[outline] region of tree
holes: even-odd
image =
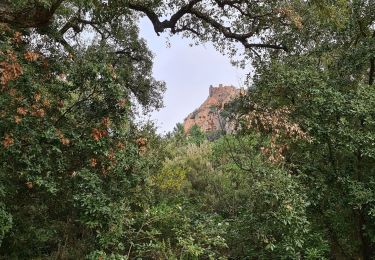
[[[75,45],[74,56],[33,30],[20,30],[14,25],[3,25],[0,35],[0,140],[0,193],[1,197],[0,210],[0,237],[2,241],[0,253],[5,258],[22,258],[47,257],[80,259],[98,250],[105,252],[121,252],[131,247],[129,237],[137,234],[132,232],[134,215],[144,211],[148,194],[146,182],[150,168],[154,167],[147,156],[147,140],[133,121],[134,116],[132,106],[135,99],[145,107],[159,107],[164,84],[151,77],[152,58],[143,41],[139,39],[135,25],[124,23],[126,34],[118,31],[116,40],[134,56],[124,56],[120,59],[115,47],[117,43],[111,40],[92,43],[84,47]],[[37,36],[43,39],[35,42]]]
[[[189,131],[188,134],[187,140],[190,142],[194,143],[198,145],[202,143],[207,139],[205,134],[198,125],[193,125]]]
[[[318,232],[323,232],[330,243],[330,255],[337,259],[353,258],[370,259],[374,256],[373,196],[375,188],[373,181],[374,177],[374,151],[372,143],[373,137],[374,116],[373,112],[374,96],[373,80],[374,76],[374,14],[375,6],[372,1],[339,1],[333,5],[327,5],[320,1],[297,1],[295,5],[290,7],[286,12],[301,22],[301,26],[286,32],[277,32],[272,36],[289,43],[291,52],[287,56],[270,51],[264,54],[267,59],[254,59],[256,71],[253,87],[241,102],[236,114],[243,119],[254,118],[254,115],[263,116],[259,111],[265,108],[276,116],[278,111],[286,108],[290,111],[288,117],[309,135],[310,142],[304,141],[291,144],[284,138],[280,141],[288,145],[283,152],[284,163],[294,175],[298,175],[310,198],[309,219]],[[261,132],[280,136],[276,128],[262,128]],[[248,129],[242,125],[242,130]]]

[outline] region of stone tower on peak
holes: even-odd
[[[185,133],[189,132],[192,126],[197,125],[205,132],[215,132],[223,130],[222,128],[228,128],[222,124],[224,124],[220,117],[220,113],[223,109],[225,104],[231,101],[236,97],[240,95],[241,90],[234,87],[235,86],[219,84],[219,86],[215,87],[211,85],[209,88],[209,96],[198,109],[191,113],[185,118],[184,123],[184,127]],[[223,129],[228,131],[230,129]]]

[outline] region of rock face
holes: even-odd
[[[214,132],[223,130],[223,129],[228,130],[223,120],[219,116],[224,107],[224,105],[232,100],[241,93],[241,90],[236,88],[233,86],[224,86],[221,84],[217,87],[210,86],[209,91],[209,96],[200,107],[193,112],[188,115],[184,120],[184,129],[185,133],[189,132],[192,126],[196,125],[200,127],[204,132]]]

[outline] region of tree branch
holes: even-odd
[[[152,10],[148,7],[144,5],[137,3],[129,3],[129,8],[133,10],[143,12],[149,19],[152,23],[154,27],[154,29],[158,36],[161,35],[158,33],[164,32],[165,29],[171,29],[172,33],[175,33],[175,27],[177,23],[185,14],[189,13],[192,8],[198,3],[202,1],[203,0],[191,0],[188,4],[183,6],[174,14],[173,14],[169,20],[164,20],[162,23],[159,19],[158,15]]]
[[[224,37],[229,39],[233,39],[241,43],[244,47],[248,49],[251,48],[264,48],[277,49],[287,51],[289,50],[284,46],[275,44],[249,43],[248,39],[253,36],[257,30],[257,29],[250,31],[247,33],[239,34],[241,33],[236,33],[232,32],[230,28],[224,26],[209,16],[194,9],[190,11],[193,14],[197,17],[209,24],[223,34]]]
[[[288,51],[288,49],[284,46],[276,44],[262,43],[249,43],[248,39],[254,36],[259,30],[258,26],[249,31],[244,33],[236,33],[232,31],[230,27],[225,26],[209,15],[198,10],[195,6],[203,0],[191,0],[189,3],[181,7],[176,13],[171,16],[169,20],[165,20],[161,22],[158,16],[151,8],[139,3],[129,3],[128,7],[133,10],[141,12],[145,14],[153,24],[155,32],[159,35],[167,29],[170,29],[173,34],[181,32],[188,31],[198,36],[203,36],[198,30],[192,28],[186,24],[176,29],[176,25],[184,15],[189,14],[209,25],[216,30],[226,38],[235,40],[243,45],[246,49],[257,48],[267,48]],[[215,0],[218,6],[223,9],[227,5],[238,10],[242,14],[246,13],[238,6],[234,4],[240,3],[240,1],[222,0],[224,1]]]

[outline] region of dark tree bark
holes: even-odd
[[[12,27],[23,28],[39,28],[47,26],[51,20],[56,10],[61,4],[64,0],[57,0],[52,4],[50,8],[47,8],[41,5],[35,4],[30,4],[28,7],[21,10],[14,10],[11,5],[11,2],[7,0],[0,1],[0,23],[10,24]]]

